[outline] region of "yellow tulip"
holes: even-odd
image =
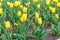
[[[51,12],[54,13],[56,12],[56,9],[54,8],[52,8]]]
[[[20,5],[20,8],[23,9],[23,5]]]
[[[37,4],[37,8],[39,9],[40,8],[40,4]]]
[[[0,0],[1,3],[3,0]]]
[[[10,8],[13,8],[13,3],[10,3],[9,7],[10,5]]]
[[[0,1],[0,6],[2,6],[2,3]]]
[[[37,11],[35,14],[35,18],[38,19],[39,17],[39,13]]]
[[[55,14],[55,18],[58,19],[59,18],[58,14]]]
[[[49,5],[50,4],[50,0],[46,0],[46,5]]]
[[[57,5],[60,9],[60,2],[58,2]]]
[[[42,25],[42,19],[40,18],[38,18],[38,24]]]
[[[10,28],[10,21],[6,21],[5,24],[5,28],[8,28],[6,29]]]
[[[52,9],[52,7],[50,5],[49,8],[50,12]]]
[[[20,1],[15,1],[14,4],[14,6],[19,6],[21,4]]]
[[[23,9],[23,13],[27,13],[27,8],[25,6]]]
[[[57,0],[53,0],[53,2],[57,3],[59,1]]]
[[[13,3],[9,2],[7,2],[7,5],[11,8],[13,8]]]
[[[26,4],[27,8],[30,4],[30,2],[26,3]]]
[[[24,18],[22,16],[20,20],[22,21],[20,22],[24,22]]]
[[[27,3],[30,5],[30,2]]]
[[[10,4],[10,2],[7,2],[8,7]]]
[[[21,14],[21,11],[18,11],[17,16],[21,16],[22,12]]]
[[[14,23],[14,26],[18,26],[18,24],[16,23]]]
[[[40,0],[33,0],[34,3],[38,2]]]
[[[21,18],[21,22],[25,22],[27,19],[27,14],[23,14]]]
[[[3,9],[1,7],[0,10],[0,15],[3,13]]]

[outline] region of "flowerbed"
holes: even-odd
[[[45,38],[49,35],[47,34],[52,34],[56,36],[57,37],[59,37],[60,35],[60,0],[0,0],[0,40],[27,40],[29,38],[34,38],[36,40],[45,40]],[[48,28],[49,26],[50,28],[49,30]],[[45,28],[47,29],[45,30],[44,31]],[[45,27],[47,26],[47,28]],[[54,32],[51,32],[52,31]]]

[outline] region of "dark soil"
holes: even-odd
[[[52,26],[48,26],[46,24],[44,30],[51,29],[51,33],[50,31],[49,36],[48,34],[45,40],[56,40],[57,38],[54,34],[54,32],[51,27]]]
[[[56,40],[57,38],[58,37],[54,36],[54,31],[51,31],[48,36],[47,36],[45,40]],[[51,26],[46,26],[45,24],[44,30],[51,29]],[[33,30],[32,28],[33,27],[29,28],[28,34],[30,34],[30,36]],[[35,38],[29,38],[26,40],[38,40]]]
[[[26,40],[38,40],[35,38],[29,38]]]
[[[58,38],[56,36],[49,34],[46,38],[45,40],[56,40]]]

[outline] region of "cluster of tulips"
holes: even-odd
[[[51,30],[52,29],[54,31],[54,35],[59,36],[60,34],[60,0],[0,0],[0,28],[1,40],[14,40],[12,39],[19,40],[27,40],[28,37],[32,37],[37,39],[38,40],[45,40],[45,38]],[[34,28],[33,29],[33,31],[31,35],[27,35],[27,31],[28,32],[30,27]],[[49,26],[47,27],[52,26],[50,27],[52,28],[45,31],[44,30],[45,24]]]

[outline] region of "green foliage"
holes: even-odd
[[[57,25],[53,24],[52,25],[52,29],[53,29],[56,36],[59,36],[60,34],[60,23],[59,21]]]
[[[48,29],[50,30],[45,30],[44,32],[44,24],[41,26],[34,26],[34,30],[33,35],[36,36],[38,40],[46,40],[44,39],[48,36],[45,36],[49,34],[48,33],[52,30]]]

